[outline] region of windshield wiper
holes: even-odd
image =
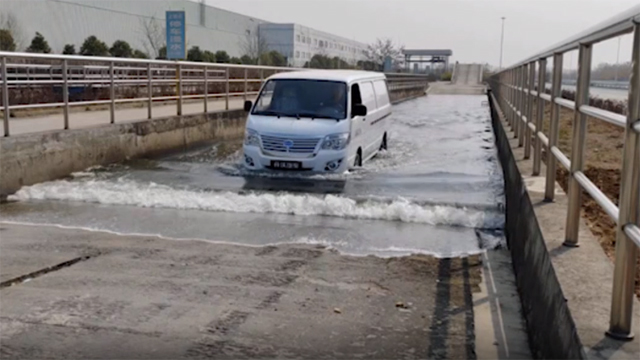
[[[295,118],[299,120],[304,117],[304,118],[319,119],[330,119],[339,121],[340,118],[333,116],[318,114],[311,112],[305,112],[287,113],[275,111],[260,111],[253,113],[254,115],[271,116],[277,116],[278,118],[283,117],[290,117]]]
[[[282,113],[282,116],[288,117],[292,117],[298,119],[296,120],[300,120],[301,116],[299,113]]]
[[[320,114],[308,112],[307,113],[303,112],[297,114],[300,115],[298,116],[314,119],[325,119],[340,120],[338,117]]]
[[[270,116],[277,116],[278,118],[282,116],[287,116],[279,112],[270,110],[266,110],[264,111],[258,111],[253,113],[253,115]]]

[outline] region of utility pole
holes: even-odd
[[[615,80],[617,83],[618,79],[619,63],[620,52],[621,36],[618,37],[618,38],[617,57],[615,69]]]
[[[503,59],[503,52],[504,34],[504,29],[506,16],[501,18],[502,22],[501,40],[500,47],[500,63],[499,68],[502,69]]]

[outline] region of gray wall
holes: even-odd
[[[259,25],[260,37],[262,38],[267,42],[269,49],[277,51],[287,57],[290,66],[296,66],[293,62],[293,41],[294,35],[293,24],[282,24],[267,23]]]
[[[61,53],[65,44],[74,44],[77,51],[86,37],[94,35],[111,46],[114,41],[120,39],[126,40],[135,48],[145,51],[142,21],[155,17],[164,29],[165,10],[185,10],[187,20],[187,39],[188,47],[196,45],[206,50],[225,50],[232,56],[239,56],[243,54],[243,45],[246,41],[246,30],[256,33],[259,24],[266,21],[212,7],[205,6],[205,24],[201,25],[201,7],[200,3],[184,0],[156,0],[150,1],[96,0],[0,0],[0,14],[13,14],[19,21],[22,50],[26,48],[37,31],[43,34],[54,52]]]
[[[240,56],[245,53],[248,32],[255,37],[260,27],[260,36],[266,39],[270,49],[279,51],[289,59],[292,66],[302,66],[315,54],[327,55],[331,57],[338,56],[351,63],[365,58],[361,52],[346,51],[347,46],[356,49],[365,49],[366,45],[347,38],[320,31],[297,24],[276,24],[244,15],[208,6],[204,6],[197,2],[184,0],[0,0],[0,15],[12,14],[18,19],[19,25],[17,40],[19,50],[24,50],[28,46],[36,31],[42,33],[55,53],[61,53],[65,44],[74,44],[78,52],[86,36],[94,35],[111,46],[115,40],[125,40],[135,48],[148,52],[152,52],[146,47],[145,34],[142,23],[154,17],[159,26],[164,29],[166,10],[182,10],[186,11],[187,27],[187,48],[195,45],[209,51],[225,50],[232,56]],[[336,48],[320,48],[316,42],[322,40],[335,44]],[[311,38],[311,44],[295,41],[295,34]],[[297,51],[308,56],[295,57]],[[338,46],[344,46],[345,50],[341,50]]]
[[[246,113],[242,110],[232,110],[203,114],[179,116],[129,123],[117,124],[84,129],[56,131],[0,138],[0,201],[24,186],[60,178],[95,165],[105,165],[119,162],[132,158],[143,157],[174,150],[186,149],[197,144],[222,139],[235,139],[240,142],[243,136]]]

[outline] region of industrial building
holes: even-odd
[[[313,55],[318,54],[329,57],[338,57],[350,64],[354,65],[361,60],[365,60],[365,53],[367,45],[359,42],[296,24],[278,24],[264,23],[259,26],[260,36],[264,36],[270,49],[277,50],[287,57],[291,66],[301,67],[313,57]]]
[[[17,21],[16,41],[20,50],[24,50],[37,31],[43,34],[54,53],[61,53],[66,44],[74,44],[77,50],[88,36],[93,35],[110,45],[116,40],[125,40],[134,48],[142,50],[155,56],[149,42],[150,27],[164,39],[165,12],[169,10],[185,10],[187,48],[198,46],[203,50],[215,51],[224,50],[231,56],[239,57],[247,53],[248,44],[258,38],[265,42],[268,49],[281,52],[288,60],[290,66],[303,66],[315,53],[333,57],[337,56],[351,64],[364,59],[366,44],[296,24],[278,24],[206,5],[202,2],[183,0],[155,0],[151,1],[133,0],[51,0],[37,1],[15,0],[0,0],[0,16],[14,16]]]

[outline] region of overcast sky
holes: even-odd
[[[498,66],[500,48],[501,16],[506,17],[503,65],[508,65],[517,62],[634,6],[640,4],[640,0],[207,0],[207,4],[274,22],[297,23],[367,43],[387,37],[408,48],[438,49],[443,48],[452,50],[454,59],[461,62],[486,62]],[[616,62],[618,42],[616,38],[594,48],[593,63]],[[620,61],[629,61],[631,52],[631,36],[625,36],[621,42]],[[568,55],[565,64],[572,60],[577,63],[577,56]]]

